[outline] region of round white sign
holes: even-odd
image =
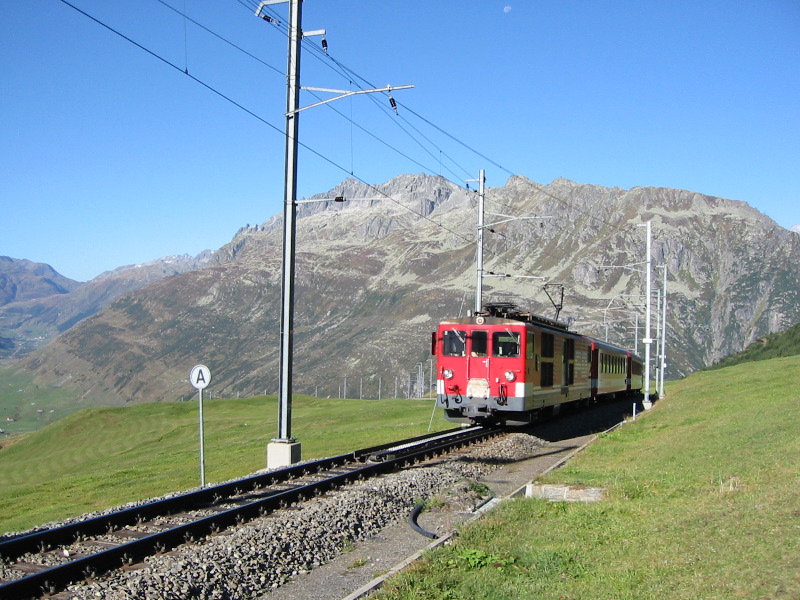
[[[197,365],[191,369],[189,380],[192,386],[199,390],[206,388],[211,380],[211,374],[209,369],[204,365]]]

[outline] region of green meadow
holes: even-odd
[[[200,485],[198,402],[193,402],[151,403],[126,407],[92,408],[77,412],[32,433],[0,440],[0,532],[17,531],[60,519]],[[433,401],[411,400],[344,400],[294,396],[293,403],[292,433],[302,443],[302,459],[330,456],[427,432],[433,409]],[[273,397],[260,396],[247,399],[204,400],[204,436],[206,484],[216,483],[250,474],[266,467],[266,446],[277,433],[277,400]],[[434,431],[451,427],[437,410],[433,422]]]
[[[546,476],[544,482],[605,487],[608,499],[598,503],[551,503],[533,498],[507,501],[475,524],[464,529],[451,546],[438,549],[386,585],[378,596],[381,600],[508,599],[652,600],[743,599],[800,599],[800,355],[698,373],[668,387],[667,394],[650,412],[604,436],[562,468]]]
[[[657,599],[800,598],[800,355],[702,372],[668,386],[667,395],[647,413],[604,436],[562,468],[546,476],[545,482],[605,487],[608,498],[596,504],[563,504],[531,499],[510,500],[461,532],[453,545],[435,550],[384,587],[379,596],[382,600],[429,599]],[[32,433],[0,440],[0,531],[19,530],[69,516],[192,487],[199,484],[198,407],[195,401],[82,410]],[[433,402],[412,400],[335,400],[296,396],[293,413],[293,432],[303,444],[303,459],[328,455],[427,432]],[[276,433],[277,404],[274,396],[238,400],[205,400],[206,481],[214,483],[245,475],[265,467],[265,446]],[[438,410],[432,423],[435,430],[449,428]]]

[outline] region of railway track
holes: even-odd
[[[497,435],[501,430],[479,427],[456,429],[310,462],[144,504],[55,528],[39,531],[0,542],[0,599],[37,598],[56,594],[71,584],[125,566],[139,563],[149,556],[168,551],[187,542],[196,541],[231,527],[360,480],[380,475],[414,463]]]

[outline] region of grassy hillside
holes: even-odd
[[[37,384],[31,374],[12,366],[1,366],[0,371],[0,428],[9,435],[14,435],[34,431],[83,408],[90,406],[89,402],[81,399],[79,392],[58,386],[45,386]],[[0,440],[4,436],[0,433]]]
[[[800,322],[784,332],[770,335],[753,344],[740,353],[726,357],[708,369],[716,369],[728,367],[743,363],[790,356],[800,355]]]
[[[198,402],[175,403],[151,403],[121,408],[92,408],[74,414],[27,435],[0,440],[0,532],[20,530],[50,521],[199,485]],[[325,456],[427,432],[433,402],[413,400],[334,400],[295,396],[293,404],[293,433],[302,443],[303,459]],[[204,400],[206,482],[211,484],[246,475],[266,466],[266,445],[277,432],[277,399],[262,396],[240,400]],[[438,410],[433,428],[448,428]]]
[[[596,504],[567,504],[525,499],[505,503],[458,537],[455,545],[432,552],[422,563],[392,581],[378,597],[384,600],[472,598],[485,600],[559,598],[638,600],[680,600],[748,598],[797,599],[800,595],[800,391],[796,382],[800,355],[696,374],[668,388],[668,394],[649,413],[602,438],[566,466],[547,477],[547,481],[606,487],[609,498]]]

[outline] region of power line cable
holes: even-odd
[[[269,127],[285,137],[284,132],[279,128],[233,99],[197,77],[188,73],[188,69],[182,69],[175,64],[98,19],[66,0],[60,0],[66,5],[108,30],[122,38],[165,64],[182,73],[194,81]],[[422,219],[429,221],[442,229],[467,242],[473,241],[424,214],[414,210],[379,189],[336,162],[305,144],[298,141],[299,145],[321,159],[345,173],[349,174],[375,192]],[[412,110],[407,109],[413,114],[445,135],[513,176],[514,174],[503,167],[475,150]],[[280,73],[277,69],[215,33],[193,19],[186,17],[192,22],[208,32],[255,59],[260,63]],[[540,185],[536,184],[540,191],[560,202],[567,204],[564,200],[546,191]],[[433,171],[403,153],[399,153],[413,162],[432,172]],[[166,4],[162,0],[158,1],[179,14],[184,14]],[[499,258],[503,257],[488,249],[488,253]],[[394,150],[399,152],[396,148],[390,147]]]
[[[306,49],[311,51],[312,55],[324,64],[329,66],[332,70],[352,83],[357,79],[367,85],[356,84],[359,89],[375,88],[376,85],[347,66],[316,44],[310,42],[304,36],[301,41]],[[384,145],[418,166],[431,173],[436,173],[437,170],[426,166],[390,144],[376,135],[369,132],[362,126],[356,124],[357,127]],[[459,164],[417,128],[412,125],[407,119],[403,118],[404,122],[420,136],[450,160],[469,176],[468,170]],[[395,124],[426,153],[433,158],[436,159],[432,152],[426,148],[424,144],[395,120]],[[246,4],[243,0],[236,0],[254,13],[259,4],[254,1]],[[443,130],[436,128],[480,156],[476,151]],[[268,9],[274,17],[270,17],[274,21],[278,20],[277,15],[270,6],[264,6],[261,11]],[[352,117],[348,117],[334,108],[330,107],[343,118],[353,123]],[[449,168],[446,170],[457,180],[462,179]],[[288,36],[288,27],[280,27],[281,31]],[[386,109],[382,107],[385,114],[391,116]],[[321,99],[316,93],[311,96]],[[376,100],[370,95],[371,100],[377,104]],[[427,120],[428,125],[432,124]]]
[[[270,64],[238,45],[225,38],[187,15],[184,11],[180,11],[163,0],[155,0],[158,2],[211,35],[223,42],[227,44],[271,70],[283,77],[285,76],[284,72],[278,68]]]
[[[317,59],[353,84],[356,79],[366,85],[356,84],[359,89],[376,88],[375,84],[338,60],[327,51],[322,49],[319,45],[308,42],[303,38],[304,47]],[[453,141],[512,176],[517,175],[454,135],[446,131],[406,105],[400,104],[403,108],[434,129]],[[368,130],[330,105],[327,105],[336,113],[394,152],[431,173],[437,171],[426,166]],[[387,117],[391,118],[396,125],[425,152],[434,159],[436,158],[428,148],[405,127],[401,126],[386,107],[378,102],[372,95],[368,95]],[[442,150],[430,138],[403,116],[401,118],[405,124],[469,175],[469,171]],[[549,192],[542,185],[532,182],[538,191],[554,200],[563,206],[568,206],[566,200]],[[515,207],[504,203],[490,192],[486,197],[487,201],[499,205],[504,211],[513,212]],[[507,254],[515,248],[521,248],[522,243],[512,248],[508,248],[503,254]],[[449,167],[448,170],[456,179],[460,179]],[[503,257],[490,250],[488,252],[498,258]],[[278,20],[277,14],[272,10],[273,20]],[[344,171],[353,175],[352,163],[350,169]],[[288,37],[288,27],[281,28]],[[597,220],[587,213],[591,220]],[[256,7],[255,0],[250,5]],[[562,232],[566,230],[556,225]],[[311,94],[318,98],[317,94]],[[237,0],[243,4],[242,0]]]
[[[513,177],[515,173],[482,153],[472,146],[440,127],[405,104],[397,103],[410,113],[446,137]],[[315,44],[308,44],[307,48],[324,63],[331,63],[337,67],[336,71],[352,82],[354,79],[362,82],[368,87],[373,88],[377,87],[373,83],[328,53],[323,51]],[[380,142],[415,164],[432,173],[437,171],[415,160],[359,125],[355,125]],[[539,192],[559,203],[562,206],[568,206],[568,201],[546,190],[544,185],[532,182]],[[486,199],[490,202],[494,202],[501,206],[504,210],[513,211],[514,207],[503,203],[497,198],[489,194]],[[403,117],[404,121],[421,136],[442,153],[441,149],[419,130]],[[435,158],[432,153],[418,140],[414,140],[426,153]],[[470,172],[445,153],[452,162],[468,174]],[[592,221],[602,224],[605,223],[597,219],[587,212],[586,216]],[[257,0],[252,0],[251,4],[252,8],[258,5]],[[407,130],[401,128],[410,138],[415,139]],[[391,118],[387,109],[383,108],[384,113]],[[453,176],[459,179],[452,170],[447,169]],[[359,89],[365,89],[364,85],[359,85]],[[340,114],[343,118],[348,119],[345,115]],[[566,229],[558,227],[562,232]],[[242,0],[237,0],[246,6]],[[373,97],[372,101],[378,103]]]
[[[66,0],[59,1],[130,43],[165,64],[188,77],[208,90],[240,109],[285,137],[285,132],[225,94],[205,82],[182,69],[177,65],[105,23]],[[372,190],[406,210],[440,227],[446,231],[464,239],[460,234],[453,230],[448,228],[425,215],[405,205],[401,202],[380,190],[377,186],[370,184],[358,176],[350,174],[356,179]],[[346,168],[302,142],[298,141],[299,145],[316,156],[343,172],[348,173]]]

